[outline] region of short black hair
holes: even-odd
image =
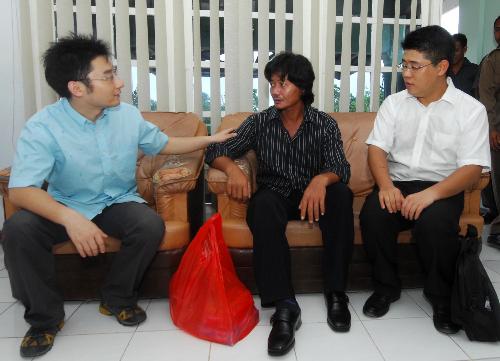
[[[500,21],[500,15],[495,19],[493,24],[495,24],[499,19]]]
[[[87,79],[88,74],[92,71],[91,66],[91,62],[100,55],[110,59],[110,51],[108,45],[103,41],[87,35],[77,35],[72,32],[69,36],[60,38],[57,42],[53,42],[49,48],[43,55],[43,63],[45,70],[45,77],[47,82],[51,87],[55,91],[62,97],[71,98],[71,94],[68,89],[68,81],[82,81],[88,86],[90,84]]]
[[[463,48],[467,46],[467,38],[465,34],[461,33],[457,33],[452,36],[452,38],[454,42],[459,42]]]
[[[401,43],[404,50],[415,50],[420,52],[435,65],[443,60],[447,60],[450,65],[448,69],[448,75],[451,71],[451,66],[454,55],[454,43],[452,37],[448,31],[441,27],[436,25],[422,27],[407,34],[405,38]]]
[[[264,72],[265,77],[269,82],[274,74],[279,74],[281,80],[287,79],[303,91],[301,98],[306,107],[314,102],[314,96],[312,89],[315,78],[314,71],[312,65],[308,59],[302,55],[289,52],[281,52],[269,61],[266,65]]]

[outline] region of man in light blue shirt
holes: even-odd
[[[104,42],[87,37],[72,35],[53,44],[44,55],[45,76],[49,85],[61,96],[60,100],[37,113],[27,122],[19,138],[9,185],[9,199],[22,209],[6,221],[3,227],[5,260],[9,274],[13,296],[20,300],[26,308],[25,319],[31,326],[21,344],[21,356],[26,357],[40,356],[51,349],[56,333],[63,327],[64,317],[63,301],[54,284],[55,273],[52,246],[70,239],[82,257],[91,257],[105,252],[104,240],[108,235],[121,239],[122,245],[114,260],[107,278],[101,290],[102,299],[99,309],[101,313],[114,316],[124,326],[135,326],[146,320],[146,314],[137,304],[137,291],[144,272],[150,263],[165,232],[163,220],[147,206],[137,192],[135,173],[138,148],[147,154],[179,154],[201,149],[213,142],[223,141],[235,135],[230,130],[210,137],[170,138],[154,125],[144,120],[138,110],[130,105],[119,102],[123,81],[117,77],[110,61],[110,50]],[[47,191],[40,189],[45,181],[49,183]]]

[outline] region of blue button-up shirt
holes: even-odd
[[[145,154],[157,154],[163,149],[169,139],[158,127],[143,119],[139,111],[131,105],[123,103],[118,106],[105,109],[95,123],[90,121],[74,110],[66,98],[62,99],[38,112],[27,122],[19,138],[9,184],[9,188],[24,187],[41,187],[45,179],[49,183],[48,192],[55,200],[79,212],[90,220],[100,213],[104,208],[113,204],[132,201],[145,202],[138,194],[135,176],[137,155],[139,147]]]

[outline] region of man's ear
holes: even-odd
[[[467,51],[468,47],[466,46],[463,47],[464,51],[464,55]]]
[[[442,59],[437,65],[438,71],[438,75],[441,76],[446,76],[450,64],[448,60]]]
[[[85,85],[80,81],[69,81],[67,85],[69,91],[73,97],[80,97],[86,92]]]

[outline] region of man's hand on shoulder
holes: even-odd
[[[404,200],[401,208],[401,212],[404,217],[409,220],[414,220],[418,219],[422,211],[436,201],[437,197],[433,189],[428,188],[424,190],[407,196]]]
[[[105,245],[104,240],[107,236],[97,225],[87,219],[77,212],[70,209],[67,215],[63,225],[66,229],[67,233],[77,249],[81,257],[96,256],[100,253],[105,253]]]
[[[226,173],[228,178],[227,182],[227,186],[226,190],[229,197],[236,200],[241,202],[245,202],[249,199],[250,195],[250,186],[248,178],[244,172],[235,164],[229,168]]]
[[[393,185],[385,187],[379,189],[379,201],[382,209],[386,209],[390,213],[395,213],[401,210],[403,202],[405,199],[401,192],[398,188]]]
[[[305,220],[307,215],[308,222],[313,224],[313,221],[319,221],[319,217],[324,214],[325,210],[325,204],[326,188],[328,184],[328,179],[322,174],[321,174],[314,177],[309,184],[305,190],[301,201],[299,207],[301,220]]]

